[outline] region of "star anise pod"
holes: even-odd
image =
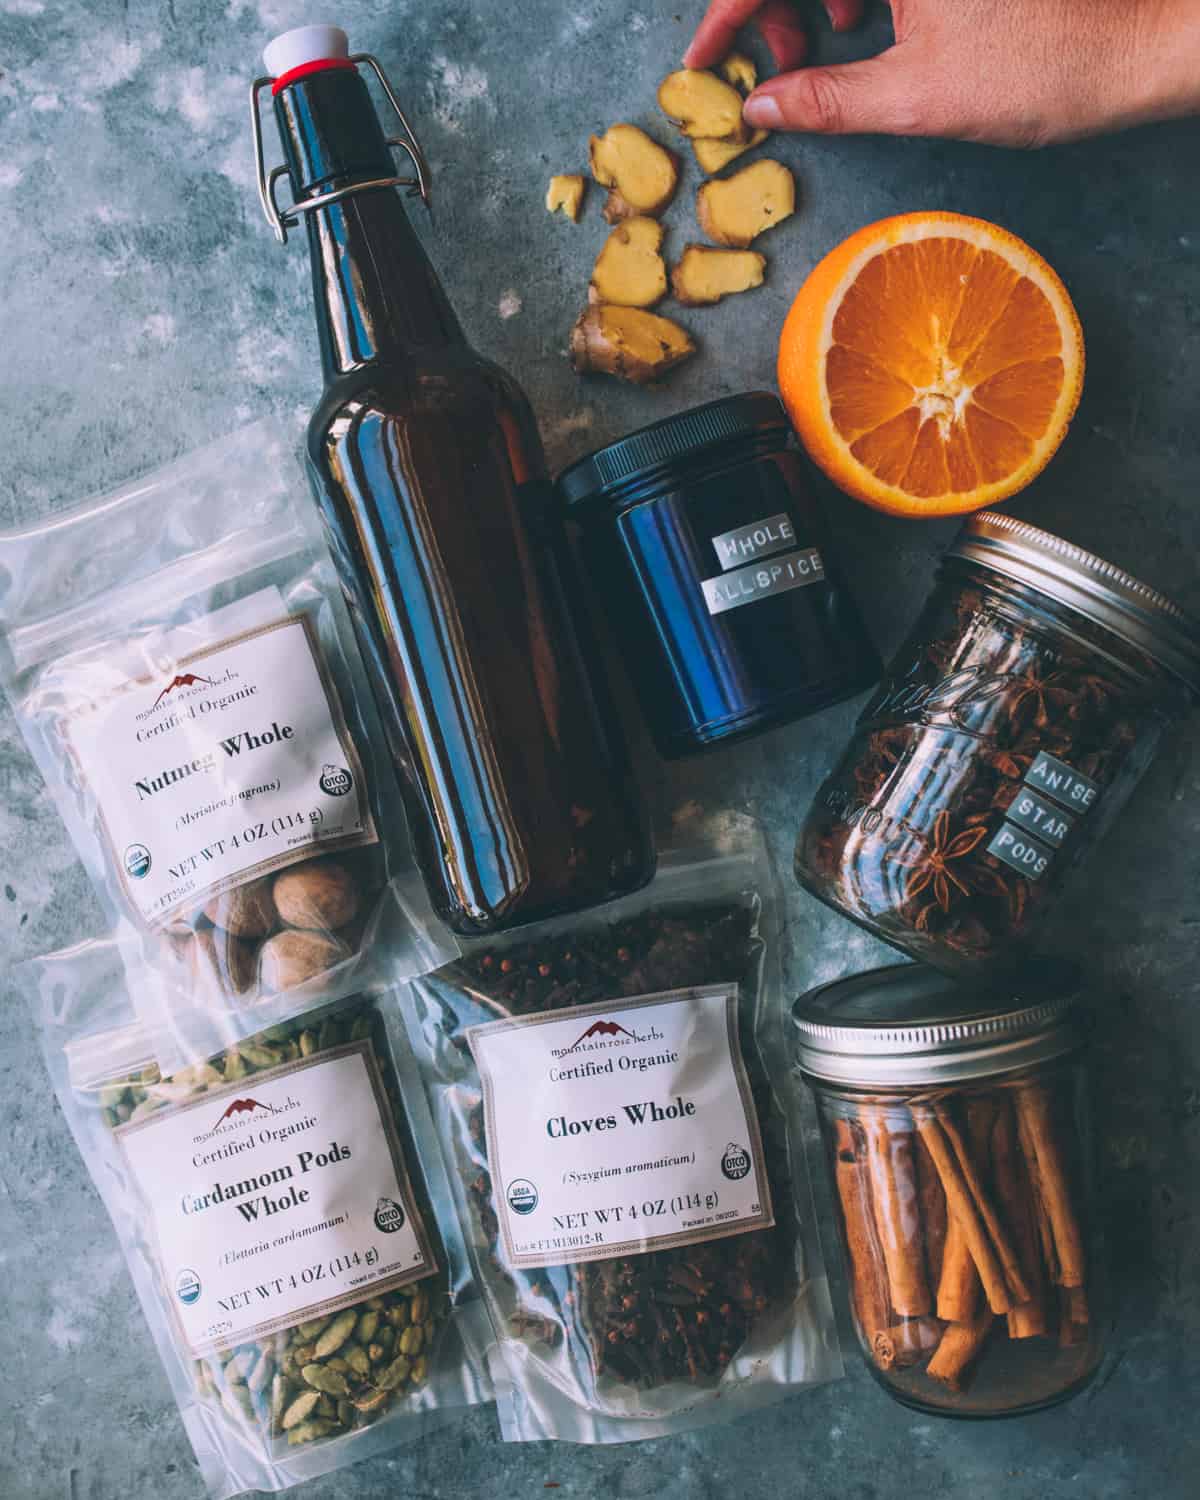
[[[913,900],[927,889],[931,889],[936,904],[942,912],[949,912],[953,889],[964,895],[971,895],[971,887],[951,865],[971,854],[987,834],[987,826],[977,826],[963,830],[952,837],[950,813],[944,810],[936,816],[931,833],[916,833],[920,848],[908,851],[894,861],[901,867],[913,871],[907,883],[906,900]]]
[[[1033,660],[1013,680],[1013,694],[1008,705],[1009,718],[1015,723],[1023,723],[1032,712],[1032,726],[1044,730],[1059,713],[1064,713],[1079,699],[1078,689],[1064,672],[1046,670],[1041,662]]]

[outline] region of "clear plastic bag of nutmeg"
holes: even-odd
[[[1083,1016],[1077,1004],[1072,974],[1054,969],[1026,979],[1019,994],[989,995],[918,966],[897,966],[829,984],[796,1003],[798,1065],[816,1094],[855,1333],[870,1371],[898,1401],[925,1411],[978,1418],[1021,1414],[1064,1401],[1087,1384],[1100,1365],[1106,1321],[1106,1279],[1093,1208],[1088,1148]]]
[[[799,1132],[792,1130],[786,1083],[772,884],[764,850],[756,839],[734,852],[666,852],[653,885],[594,911],[530,927],[502,940],[467,944],[461,958],[400,988],[401,1002],[451,1169],[462,1222],[498,1336],[490,1361],[502,1434],[509,1441],[556,1439],[597,1444],[651,1438],[729,1420],[842,1372]]]
[[[108,1211],[205,1483],[214,1500],[252,1490],[278,1491],[412,1441],[492,1395],[484,1364],[490,1329],[458,1227],[443,1161],[399,1017],[388,997],[352,996],[307,1012],[167,1075],[158,1068],[125,991],[123,966],[112,942],[95,940],[23,965],[17,975],[31,999],[54,1088],[84,1161]]]
[[[386,959],[394,907],[385,896],[390,878],[410,860],[391,767],[374,763],[371,746],[382,742],[342,596],[286,429],[260,421],[128,486],[27,530],[0,536],[0,671],[20,724],[99,896],[110,931],[119,943],[158,1063],[167,1073],[303,1010],[315,997],[351,993],[372,980],[368,955]],[[414,910],[432,922],[422,893],[413,890]],[[138,984],[148,966],[163,984]]]

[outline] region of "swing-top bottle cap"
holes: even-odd
[[[346,32],[337,26],[321,24],[298,27],[279,35],[266,46],[263,55],[265,67],[272,78],[278,79],[298,68],[320,61],[349,59],[349,42]]]

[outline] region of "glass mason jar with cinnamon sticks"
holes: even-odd
[[[950,972],[1008,969],[1028,957],[1038,926],[1067,875],[1118,811],[1152,757],[1163,728],[1190,711],[1200,690],[1200,626],[1170,600],[1099,558],[1021,521],[987,511],[972,517],[942,562],[935,593],[863,714],[844,756],[820,788],[796,844],[795,876],[806,889],[894,946]]]
[[[798,1068],[815,1092],[836,1208],[855,1330],[871,1373],[901,1403],[932,1413],[980,1417],[1015,1415],[1057,1403],[1081,1389],[1096,1371],[1102,1354],[1104,1287],[1090,1204],[1083,1056],[1086,1033],[1071,971],[1054,966],[1021,1000],[1001,991],[989,997],[922,966],[900,965],[829,984],[800,999],[795,1010]]]

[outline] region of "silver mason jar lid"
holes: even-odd
[[[1097,556],[1031,524],[994,511],[981,511],[970,517],[947,555],[979,563],[1036,589],[1108,629],[1182,679],[1193,692],[1200,693],[1200,623],[1163,594]]]
[[[983,1080],[1054,1059],[1080,1048],[1087,1041],[1086,1013],[1079,999],[1079,973],[1072,965],[1048,963],[1018,993],[951,978],[921,964],[903,964],[877,969],[821,986],[798,999],[793,1009],[797,1066],[809,1078],[855,1087],[882,1088],[933,1085]]]

